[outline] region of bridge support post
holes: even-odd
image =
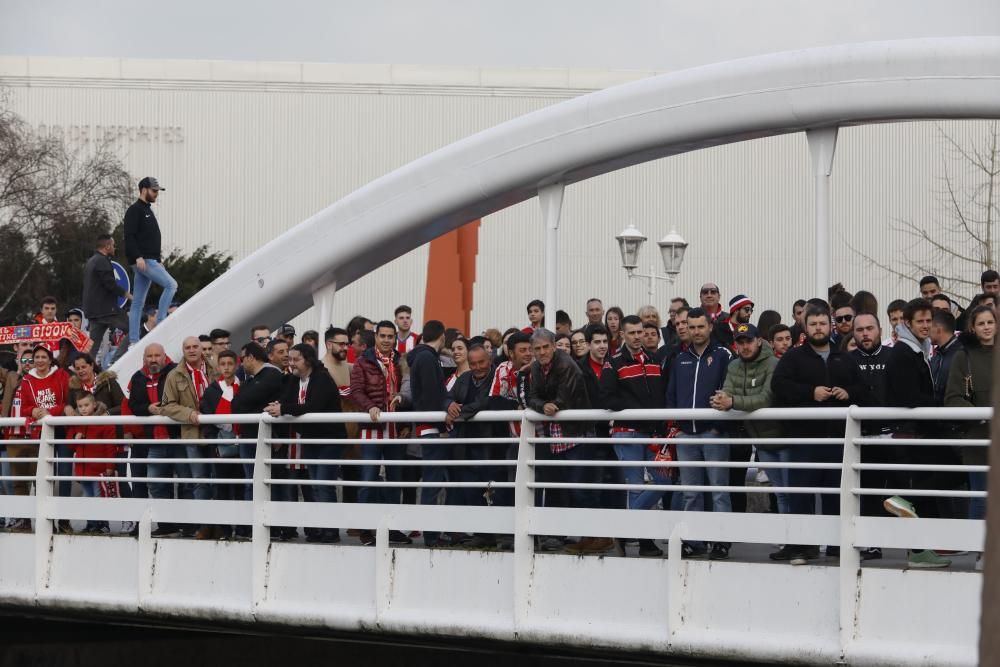
[[[852,416],[851,407],[846,421],[840,494],[840,522],[839,597],[839,628],[841,656],[844,657],[854,640],[857,621],[857,609],[860,578],[860,556],[856,542],[855,520],[860,514],[860,497],[854,493],[854,489],[861,486],[860,472],[854,466],[860,462],[860,450],[856,440],[861,437],[861,422]]]
[[[539,187],[539,199],[542,210],[546,233],[545,240],[545,273],[544,277],[545,291],[544,298],[546,310],[546,316],[545,328],[555,332],[555,322],[558,294],[557,286],[558,266],[558,230],[565,187],[563,182]]]
[[[831,274],[830,189],[830,182],[838,133],[838,127],[830,127],[805,131],[811,155],[815,182],[816,283],[816,297],[826,299],[828,287],[832,284]]]
[[[514,497],[514,625],[516,632],[527,625],[534,554],[534,542],[530,524],[530,513],[534,499],[534,491],[529,485],[535,482],[535,470],[533,464],[535,459],[534,444],[528,442],[528,437],[534,434],[534,425],[529,419],[526,410],[522,415],[517,458]]]
[[[35,556],[34,561],[35,595],[36,599],[47,589],[51,557],[51,547],[53,532],[51,502],[53,483],[49,479],[54,473],[57,466],[50,460],[54,454],[54,448],[51,441],[55,436],[53,427],[43,420],[37,458],[35,485]]]
[[[318,319],[317,331],[320,337],[320,350],[324,349],[323,344],[323,335],[327,328],[331,326],[333,321],[333,308],[337,286],[336,280],[328,284],[313,291],[312,293],[313,303]]]
[[[266,596],[270,539],[269,521],[267,511],[270,504],[270,490],[266,482],[270,477],[270,465],[265,462],[270,456],[270,445],[268,441],[272,436],[272,426],[270,421],[265,421],[265,415],[259,422],[253,473],[252,492],[253,521],[251,542],[252,550],[252,601],[255,609],[264,601]]]

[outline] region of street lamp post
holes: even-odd
[[[627,272],[629,278],[644,278],[648,280],[648,293],[651,304],[655,297],[656,280],[662,280],[672,284],[679,273],[688,244],[674,229],[658,242],[666,275],[661,276],[656,273],[655,265],[650,265],[649,274],[637,272],[639,252],[647,237],[638,230],[634,225],[631,224],[616,237],[622,257],[622,266]]]

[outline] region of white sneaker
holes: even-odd
[[[136,522],[130,521],[123,521],[121,524],[121,528],[119,533],[123,534],[127,534],[134,530],[135,526],[136,526]]]

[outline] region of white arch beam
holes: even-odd
[[[278,324],[311,307],[313,294],[333,282],[341,288],[381,265],[465,223],[536,196],[542,186],[554,183],[568,184],[655,159],[730,142],[820,128],[900,120],[1000,118],[1000,36],[875,42],[779,53],[710,65],[645,79],[575,98],[502,124],[435,151],[360,188],[257,250],[189,301],[143,340],[163,343],[169,352],[178,354],[183,336],[217,327],[234,330],[235,340],[256,320]],[[141,365],[141,350],[131,350],[116,366],[122,372]]]

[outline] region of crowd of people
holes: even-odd
[[[764,408],[990,406],[1000,274],[990,269],[981,275],[982,292],[963,310],[930,275],[920,280],[912,300],[892,300],[883,310],[872,293],[832,286],[825,298],[795,301],[788,320],[775,310],[756,313],[752,297],[737,293],[724,306],[718,284],[702,284],[695,306],[682,296],[670,300],[666,320],[652,304],[631,315],[596,298],[587,301],[580,327],[561,309],[550,322],[544,302],[533,300],[526,307],[527,324],[473,335],[430,319],[416,332],[410,307],[401,304],[390,319],[354,318],[344,326],[297,334],[294,327],[258,325],[241,335],[221,329],[185,338],[176,360],[157,342],[143,346],[143,365],[124,385],[94,359],[115,359],[134,340],[105,335],[113,327],[134,331],[117,302],[130,296],[108,274],[115,241],[104,235],[86,269],[84,308],[67,310],[65,319],[89,331],[106,353],[93,355],[49,342],[21,342],[2,357],[2,416],[24,417],[26,424],[6,430],[3,442],[8,459],[36,456],[41,419],[50,414],[167,416],[171,425],[68,428],[64,438],[82,442],[58,447],[60,457],[115,458],[114,462],[59,463],[58,473],[90,478],[79,485],[83,495],[211,499],[249,499],[257,424],[202,424],[202,415],[269,414],[275,417],[353,411],[368,414],[362,423],[275,424],[274,451],[272,498],[283,501],[484,505],[512,505],[513,491],[493,485],[512,480],[518,444],[485,444],[519,436],[520,422],[481,422],[470,419],[482,410],[531,410],[552,417],[567,409],[687,409],[752,411]],[[628,484],[623,491],[578,488],[538,490],[536,504],[588,508],[747,512],[747,494],[728,490],[746,485],[747,471],[762,463],[761,475],[774,487],[770,510],[781,513],[838,515],[840,471],[781,464],[842,462],[843,444],[796,444],[797,439],[844,439],[843,420],[629,420],[536,422],[536,458],[568,464],[537,466],[539,482]],[[916,439],[988,439],[988,422],[906,420],[863,423],[863,435],[886,442],[861,448],[865,464],[985,465],[988,449],[980,446],[899,444]],[[984,499],[886,495],[862,497],[862,514],[983,519]],[[865,470],[861,484],[876,489],[985,491],[987,474],[981,472]],[[538,548],[580,554],[625,554],[623,545],[636,541],[638,556],[662,557],[662,547],[650,539],[632,541],[595,536],[538,536]],[[249,526],[158,524],[153,536],[249,540]],[[509,535],[423,532],[427,547],[505,548]],[[681,545],[684,558],[729,559],[731,544],[690,540]],[[769,557],[799,565],[820,558],[820,546],[786,544]],[[34,463],[11,460],[9,493],[29,495]],[[907,553],[910,567],[947,568],[950,554],[923,548]],[[337,529],[303,527],[307,542],[335,543],[343,538]],[[383,413],[440,413],[441,420],[383,421]],[[363,545],[374,545],[372,526],[347,531]],[[298,527],[274,526],[272,540],[296,539]],[[39,321],[55,321],[58,303],[45,299]],[[671,485],[720,488],[716,492],[662,491]],[[392,530],[390,543],[409,544],[417,534]],[[827,487],[831,494],[793,493],[794,487]],[[630,466],[571,465],[593,460],[628,462]],[[7,530],[30,530],[26,519],[9,519]],[[861,551],[864,560],[883,557],[875,544]],[[355,465],[316,464],[319,459],[354,459]],[[110,533],[108,525],[90,521],[87,532]],[[69,496],[72,484],[61,479],[55,492]],[[707,463],[704,467],[662,465],[671,461]],[[586,441],[593,436],[613,439],[612,447]],[[472,482],[465,488],[441,486],[448,481]],[[420,489],[392,485],[420,480]],[[840,548],[830,545],[824,556],[837,557]],[[338,478],[359,483],[337,487]],[[349,439],[362,443],[317,442]]]

